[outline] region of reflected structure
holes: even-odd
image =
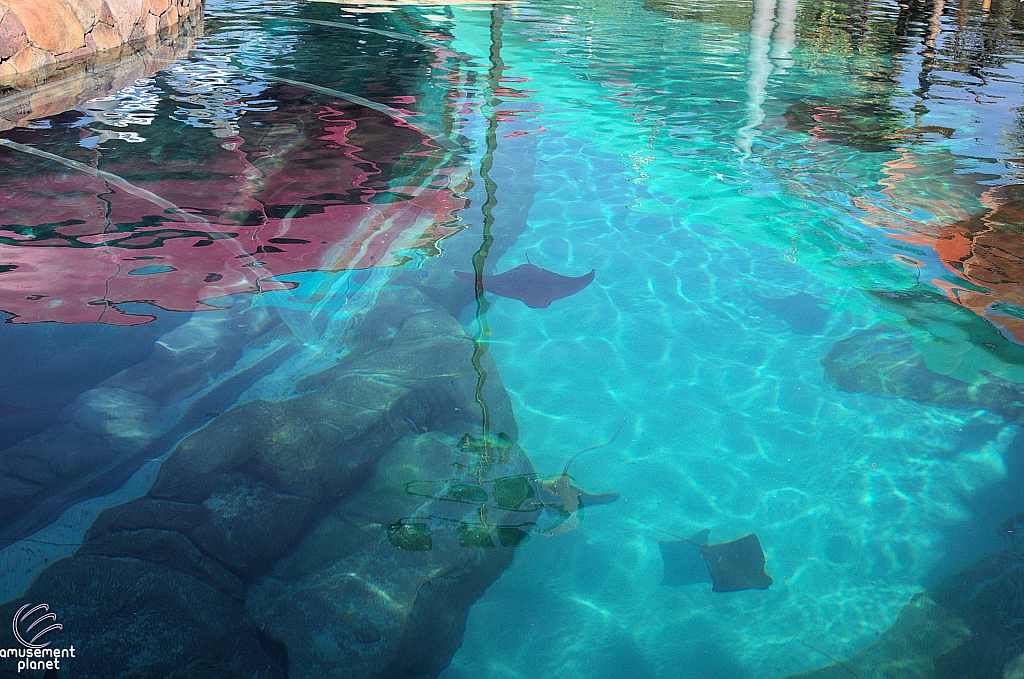
[[[43,147],[46,158],[17,151],[23,146],[5,146],[2,159],[8,192],[0,231],[1,291],[3,308],[18,322],[99,322],[131,326],[154,317],[123,312],[117,305],[141,301],[172,311],[190,311],[217,306],[216,298],[294,287],[275,278],[301,271],[336,271],[397,265],[436,248],[435,242],[456,230],[457,190],[466,175],[415,131],[380,114],[339,102],[311,105],[307,92],[285,85],[273,85],[260,92],[276,110],[251,111],[231,128],[215,127],[210,135],[197,135],[188,146],[162,144],[159,155],[138,157],[118,132],[79,137],[78,144],[61,148],[68,140]],[[50,122],[74,130],[114,126],[117,110],[102,112],[99,100],[84,104],[88,120],[73,112]],[[145,132],[154,136],[182,95],[162,95],[151,85],[154,99],[147,110],[157,121]],[[58,275],[69,268],[84,272],[75,278]],[[90,174],[89,167],[117,177]],[[8,138],[17,143],[22,136],[11,132]]]

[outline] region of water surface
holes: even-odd
[[[2,592],[13,599],[52,558],[71,553],[99,510],[145,493],[171,446],[239,403],[279,398],[296,381],[344,359],[345,343],[382,292],[413,286],[459,321],[510,396],[520,446],[541,476],[556,477],[573,453],[615,439],[573,461],[571,476],[588,493],[618,491],[619,500],[585,508],[564,531],[542,517],[509,566],[470,611],[464,639],[443,679],[534,677],[779,677],[849,658],[880,638],[911,598],[1007,543],[996,527],[1024,507],[1019,421],[1024,410],[1024,294],[1021,287],[1024,30],[1019,2],[649,2],[391,6],[215,0],[207,7],[205,33],[170,67],[73,110],[3,133],[13,144],[1,149],[0,298],[4,371],[1,445],[9,448],[71,420],[114,449],[87,484],[74,474],[5,512]],[[767,589],[718,594],[707,585],[664,586],[661,542],[706,529],[717,543],[757,533],[774,583]],[[593,284],[544,308],[473,290],[451,272],[497,274],[524,263],[573,277],[596,271]],[[96,405],[117,374],[122,386],[148,380],[152,403]],[[11,455],[3,470],[13,480],[31,477]],[[998,668],[1022,649],[1009,642]],[[13,541],[30,535],[65,547]]]

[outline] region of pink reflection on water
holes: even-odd
[[[181,208],[171,212],[100,179],[51,163],[0,153],[0,167],[7,170],[0,224],[0,309],[15,316],[7,322],[103,323],[130,326],[153,320],[153,315],[128,313],[117,305],[139,301],[173,311],[195,311],[212,308],[220,296],[285,289],[292,285],[274,279],[301,271],[338,271],[399,265],[408,259],[410,250],[434,248],[437,241],[457,230],[455,214],[464,204],[457,192],[465,181],[466,170],[451,165],[420,172],[402,187],[393,175],[389,187],[379,181],[383,167],[411,154],[427,155],[430,144],[418,133],[373,112],[352,113],[327,106],[282,107],[276,112],[260,114],[261,127],[248,127],[237,136],[221,138],[215,152],[200,163],[141,155],[119,162],[95,153],[99,167]],[[27,161],[37,174],[25,174]]]

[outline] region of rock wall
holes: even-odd
[[[227,374],[219,365],[294,350],[222,413],[201,399],[186,410],[205,413],[204,423],[182,439],[175,429],[158,441],[180,437],[146,493],[101,511],[73,556],[46,563],[24,593],[0,607],[0,619],[10,619],[25,602],[50,602],[63,627],[55,644],[80,648],[80,658],[61,666],[61,678],[280,679],[427,679],[439,675],[461,643],[469,607],[505,568],[541,512],[539,481],[526,455],[514,443],[518,433],[509,397],[488,354],[477,358],[488,376],[482,387],[474,365],[474,344],[456,320],[414,289],[395,285],[381,291],[348,330],[328,333],[323,346],[278,345],[288,328],[264,307],[253,307],[230,319],[230,310],[203,313],[164,336],[153,356],[85,393],[67,413],[71,419],[0,454],[0,518],[27,503],[35,510],[47,503],[42,487],[68,496],[72,486],[137,456],[138,441],[153,439],[161,404],[206,384],[206,373]],[[495,436],[481,432],[479,391]],[[0,561],[0,572],[13,573],[14,567]],[[142,448],[151,457],[161,445]],[[243,372],[221,379],[226,386]]]
[[[114,95],[122,89],[167,68],[186,55],[193,46],[201,24],[189,17],[162,34],[153,36],[100,53],[90,58],[66,64],[43,83],[25,90],[12,90],[0,95],[0,132],[17,127],[23,127],[32,121],[79,108],[87,101]],[[41,74],[31,73],[24,77],[32,79]]]
[[[109,51],[163,32],[191,17],[193,21],[201,14],[202,0],[0,0],[0,90],[10,88],[24,89],[38,84],[66,66],[98,53]]]

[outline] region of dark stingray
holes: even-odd
[[[499,296],[519,300],[532,308],[546,308],[554,301],[575,294],[589,285],[594,279],[595,273],[593,269],[587,274],[577,277],[568,277],[533,265],[529,260],[527,264],[520,265],[508,271],[492,276],[483,275],[483,289]],[[476,285],[476,278],[474,274],[456,271],[455,275],[461,280],[471,285]]]
[[[1012,541],[1019,539],[1024,535],[1024,511],[1011,516],[1000,524],[996,529],[997,533],[1001,536]]]
[[[664,541],[660,543],[665,566],[664,584],[689,584],[711,581],[713,592],[727,592],[751,589],[768,589],[773,579],[764,571],[765,557],[757,536],[752,533],[730,542],[709,544],[706,541],[710,531],[704,530],[690,538],[679,541]],[[702,556],[705,568],[701,569],[695,559],[695,552]]]
[[[685,540],[660,541],[659,546],[661,550],[664,566],[663,585],[684,585],[713,582],[706,562],[701,552],[701,546],[707,543],[708,536],[710,531],[706,529]]]
[[[760,543],[756,535],[752,533],[731,542],[703,545],[700,550],[707,564],[713,584],[712,590],[716,592],[738,591],[748,589],[768,589],[773,580],[764,570],[766,560]]]
[[[771,298],[748,292],[748,296],[761,307],[778,317],[787,323],[795,333],[806,335],[814,335],[820,332],[829,318],[830,312],[819,306],[824,303],[817,298],[805,292],[800,292],[780,298]]]

